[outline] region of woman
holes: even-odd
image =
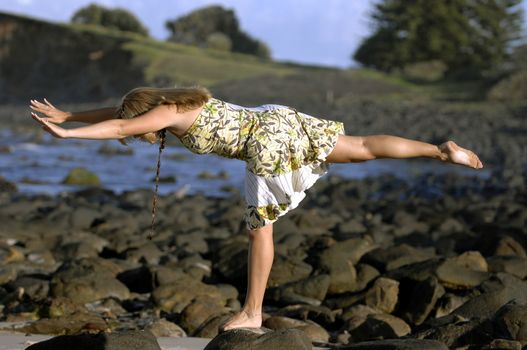
[[[449,141],[438,146],[427,143],[389,135],[353,136],[345,135],[342,123],[313,117],[297,111],[293,108],[277,105],[264,105],[253,108],[242,107],[212,98],[207,89],[197,87],[168,89],[138,88],[127,93],[118,108],[107,108],[77,113],[63,112],[44,99],[44,103],[31,100],[32,116],[47,131],[57,138],[117,139],[122,141],[130,136],[153,143],[160,141],[159,155],[164,146],[166,131],[176,136],[190,150],[197,153],[215,153],[225,157],[241,159],[247,162],[245,186],[247,209],[244,218],[248,229],[250,240],[248,263],[248,288],[243,309],[222,326],[223,330],[245,327],[260,327],[262,322],[262,306],[264,294],[274,255],[272,234],[274,221],[298,205],[305,195],[304,191],[312,186],[318,178],[327,172],[327,164],[335,163],[359,162],[382,158],[397,158],[426,157],[467,166],[478,169],[484,167],[476,154]],[[71,129],[65,129],[57,125],[67,121],[87,122],[93,125]],[[155,216],[155,195],[152,215]],[[41,118],[35,111],[46,116]]]

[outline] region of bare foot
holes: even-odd
[[[262,318],[261,314],[251,314],[244,310],[243,310],[233,316],[225,323],[220,327],[220,332],[222,332],[238,328],[260,328],[262,324]]]
[[[471,167],[477,169],[483,168],[483,165],[476,154],[471,151],[458,146],[454,141],[448,141],[438,146],[441,151],[444,158],[443,160],[448,161],[455,164],[459,164]]]

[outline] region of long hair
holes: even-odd
[[[176,88],[162,88],[140,87],[132,90],[124,95],[121,103],[118,108],[117,113],[118,117],[124,119],[131,119],[147,112],[160,105],[175,105],[178,112],[183,112],[201,107],[204,104],[211,98],[211,94],[206,88],[200,87]],[[166,132],[166,128],[155,132],[142,135],[142,138],[149,142],[154,143],[159,140],[159,148],[156,171],[155,183],[155,187],[152,204],[152,217],[151,228],[147,238],[151,240],[154,234],[158,191],[161,160],[161,153],[165,146]],[[126,140],[120,140],[122,144],[126,144]]]

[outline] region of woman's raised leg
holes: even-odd
[[[223,331],[236,328],[256,328],[261,327],[262,321],[262,308],[264,295],[274,256],[273,233],[273,225],[269,224],[261,228],[253,230],[249,230],[249,236],[248,273],[248,280],[247,293],[244,305],[241,311],[235,315],[220,327]]]
[[[387,135],[354,136],[346,135],[339,135],[338,141],[335,147],[326,160],[328,163],[338,163],[359,162],[382,158],[398,158],[427,157],[475,168],[481,168],[484,166],[476,154],[469,150],[462,148],[452,141],[448,141],[438,146],[424,142],[404,138],[396,136]]]

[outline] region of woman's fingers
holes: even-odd
[[[54,108],[55,108],[54,105],[53,105],[45,98],[44,97],[44,101],[49,107]]]

